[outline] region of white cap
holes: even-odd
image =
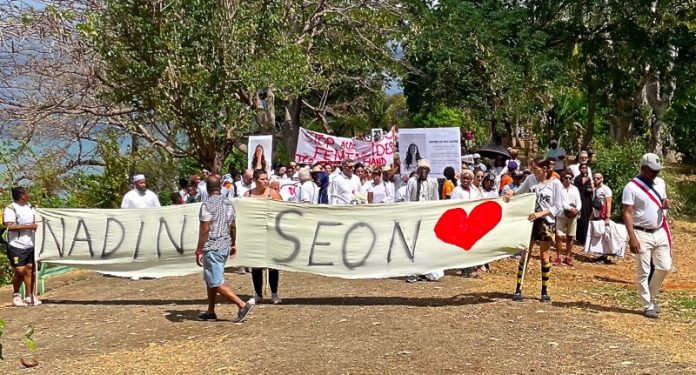
[[[477,153],[475,153],[471,156],[475,159],[480,159],[481,157],[481,155]]]
[[[654,171],[660,171],[662,168],[660,157],[653,153],[647,153],[642,156],[642,157],[640,161],[640,166],[646,166],[650,169]]]
[[[134,175],[132,178],[132,182],[134,183],[139,181],[141,180],[145,180],[145,176],[142,174],[137,174],[139,175]]]
[[[420,159],[418,162],[417,167],[424,167],[430,169],[430,161],[427,159]]]

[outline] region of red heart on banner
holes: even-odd
[[[434,231],[437,237],[444,242],[450,244],[457,246],[467,251],[471,249],[476,242],[497,226],[502,217],[502,207],[497,202],[489,201],[477,205],[468,216],[464,209],[458,208],[448,210],[442,214],[435,226]]]

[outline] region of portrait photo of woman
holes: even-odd
[[[421,157],[418,146],[414,143],[410,143],[408,147],[404,162],[405,166],[407,171],[415,170],[419,160],[421,160]]]
[[[258,144],[255,148],[251,164],[251,168],[254,170],[260,169],[266,171],[267,171],[267,165],[264,153],[264,149],[262,145]]]

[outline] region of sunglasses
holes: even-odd
[[[570,176],[564,176],[563,179],[566,180],[570,180],[573,178]]]
[[[595,177],[592,179],[597,180],[601,180],[604,178],[600,177]]]

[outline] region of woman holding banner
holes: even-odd
[[[266,170],[258,169],[254,171],[253,177],[255,184],[255,188],[246,192],[245,197],[261,199],[270,199],[282,201],[282,198],[277,191],[269,187],[269,179]],[[255,304],[260,303],[263,299],[264,282],[263,277],[264,268],[252,268],[252,279],[255,295],[249,302]],[[268,279],[271,291],[271,299],[274,304],[279,304],[283,302],[278,295],[279,277],[279,271],[274,269],[268,269]]]
[[[550,259],[550,249],[555,230],[555,219],[563,210],[562,199],[563,187],[560,181],[552,176],[551,162],[543,156],[539,156],[534,159],[533,172],[524,182],[516,192],[508,191],[505,196],[506,202],[514,195],[529,192],[536,192],[536,198],[535,211],[529,215],[529,220],[533,222],[532,236],[530,246],[524,257],[520,257],[516,288],[513,301],[522,302],[522,283],[528,261],[534,242],[539,242],[542,274],[541,302],[550,303],[551,299],[548,293],[548,285],[550,277],[551,264]]]

